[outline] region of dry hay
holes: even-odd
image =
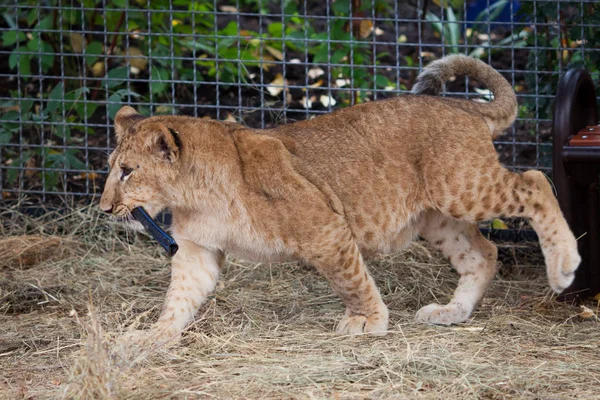
[[[23,268],[31,266],[48,259],[58,256],[57,254],[69,244],[62,244],[61,237],[53,236],[31,235],[21,235],[19,236],[11,236],[4,238],[0,238],[0,268]]]
[[[298,264],[264,265],[229,261],[216,293],[205,304],[180,345],[173,348],[147,348],[131,350],[113,339],[130,328],[145,328],[157,318],[168,282],[168,261],[156,244],[143,235],[133,235],[106,221],[92,209],[83,208],[68,214],[49,214],[41,218],[29,218],[12,209],[1,211],[3,242],[24,235],[39,235],[38,240],[60,240],[60,257],[42,258],[28,268],[0,267],[0,398],[92,398],[96,399],[219,398],[596,398],[600,377],[598,304],[587,302],[594,315],[581,315],[576,305],[559,303],[550,295],[543,268],[521,261],[525,246],[502,247],[504,265],[482,305],[467,323],[451,327],[424,326],[412,322],[416,309],[432,301],[447,302],[458,280],[445,261],[418,242],[403,253],[374,260],[370,265],[390,311],[390,333],[384,337],[337,337],[331,330],[342,312],[342,304],[331,292],[326,282],[311,268]],[[530,246],[530,261],[540,262]]]

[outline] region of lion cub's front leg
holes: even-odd
[[[200,306],[215,288],[218,280],[220,270],[226,258],[222,252],[213,252],[186,240],[178,240],[179,249],[172,261],[171,272],[171,280],[161,314],[158,320],[148,332],[142,332],[140,336],[143,341],[164,342],[170,342],[177,341],[185,328],[193,319]]]

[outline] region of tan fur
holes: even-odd
[[[115,123],[118,145],[110,160],[111,171],[101,201],[101,208],[123,217],[135,206],[144,206],[152,216],[168,207],[173,213],[173,233],[181,248],[173,259],[172,279],[163,312],[154,332],[179,332],[190,322],[207,294],[215,288],[224,253],[255,261],[301,260],[311,264],[326,277],[347,308],[336,330],[341,333],[384,332],[388,326],[388,311],[364,262],[363,255],[397,251],[420,234],[448,257],[461,277],[455,295],[446,306],[432,304],[418,311],[416,320],[440,325],[464,322],[481,299],[496,270],[496,248],[479,233],[475,222],[499,216],[528,217],[539,235],[546,260],[550,284],[557,293],[569,286],[580,260],[574,238],[563,217],[546,178],[539,172],[513,173],[500,166],[489,134],[513,121],[517,107],[513,92],[500,75],[480,61],[455,56],[440,60],[420,78],[418,91],[431,86],[426,83],[447,78],[449,73],[471,73],[497,91],[495,101],[485,104],[421,95],[412,95],[358,105],[310,120],[261,131],[233,124],[187,117],[161,116],[142,119],[130,106],[120,110]],[[120,181],[124,168],[132,168],[131,174]]]

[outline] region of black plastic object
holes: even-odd
[[[178,245],[172,237],[159,227],[157,223],[147,213],[142,207],[136,207],[131,212],[134,218],[143,225],[146,230],[154,237],[165,250],[169,256],[174,256],[178,250]]]
[[[573,69],[568,71],[559,83],[555,104],[553,126],[553,179],[557,192],[558,201],[567,222],[578,240],[579,251],[582,257],[582,262],[576,273],[575,281],[565,292],[564,300],[569,300],[576,296],[582,298],[600,293],[600,183],[599,179],[600,169],[600,146],[586,144],[575,137],[588,138],[586,132],[594,132],[598,121],[596,95],[593,82],[588,72],[583,69]]]

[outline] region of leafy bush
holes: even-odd
[[[487,55],[487,50],[493,46],[504,46],[511,45],[515,47],[523,47],[525,43],[524,39],[527,35],[528,31],[524,30],[520,33],[513,33],[493,44],[490,37],[482,43],[475,43],[475,39],[479,33],[487,33],[487,23],[495,20],[509,4],[509,0],[500,0],[493,2],[476,16],[471,27],[463,32],[463,22],[468,18],[464,13],[464,0],[459,0],[447,1],[443,0],[438,3],[442,8],[444,15],[443,21],[439,16],[431,11],[427,11],[425,16],[438,36],[443,39],[444,43],[451,53],[465,53],[463,47],[467,46],[470,56],[475,57],[482,58]]]
[[[274,63],[283,61],[282,48],[301,53],[307,52],[315,63],[331,62],[339,65],[331,69],[331,79],[352,77],[361,91],[355,101],[364,100],[367,89],[388,87],[392,84],[382,74],[375,76],[368,67],[373,62],[370,49],[364,40],[367,36],[354,35],[348,24],[351,6],[348,0],[338,0],[332,5],[333,21],[330,31],[330,38],[341,42],[331,45],[331,56],[326,42],[327,34],[299,15],[297,0],[284,1],[285,20],[270,23],[262,33],[240,28],[233,13],[231,19],[214,8],[214,2],[192,2],[180,0],[160,0],[149,2],[138,0],[87,0],[66,4],[57,0],[47,0],[41,7],[37,1],[23,0],[17,8],[3,10],[4,21],[10,30],[3,31],[1,42],[4,49],[9,49],[8,65],[19,81],[7,93],[16,100],[3,102],[0,126],[0,144],[14,143],[21,136],[24,141],[21,147],[3,146],[0,157],[11,164],[4,179],[13,186],[25,167],[32,169],[28,174],[30,186],[43,184],[45,189],[56,189],[60,182],[60,169],[87,170],[81,153],[68,147],[79,145],[97,133],[89,125],[113,118],[123,102],[131,101],[162,104],[151,110],[145,105],[137,106],[143,114],[174,112],[168,104],[181,103],[172,98],[179,84],[171,81],[217,81],[222,84],[251,81],[252,70],[273,68]],[[281,2],[242,0],[238,2],[239,8],[256,13],[267,13],[270,5],[281,7]],[[364,13],[372,2],[366,2],[352,13]],[[45,141],[42,145],[27,147],[27,143],[38,144],[42,137]],[[221,21],[229,19],[227,25],[217,24],[217,18]],[[383,2],[379,0],[375,2],[380,12]]]
[[[219,82],[219,90],[244,82],[263,92],[265,88],[254,85],[254,77],[260,73],[272,79],[281,69],[284,61],[290,69],[290,53],[314,66],[330,64],[323,79],[331,87],[345,85],[336,82],[353,82],[353,87],[334,92],[339,106],[371,100],[374,90],[406,89],[401,82],[411,82],[389,78],[393,75],[380,67],[394,57],[383,51],[376,51],[374,16],[392,16],[397,5],[391,0],[337,0],[329,3],[329,20],[305,17],[303,8],[309,3],[293,0],[238,0],[235,5],[240,9],[214,9],[216,2],[192,2],[181,0],[86,0],[75,2],[21,0],[16,7],[2,9],[4,28],[0,39],[8,67],[15,76],[3,90],[5,100],[0,103],[0,156],[2,179],[8,186],[52,190],[73,188],[63,178],[65,169],[89,182],[89,169],[98,169],[103,161],[91,159],[81,148],[92,142],[98,147],[105,146],[104,129],[124,102],[140,103],[137,108],[144,114],[180,112],[171,106],[197,102],[190,93],[188,82]],[[600,51],[579,52],[576,47],[582,44],[587,48],[600,46],[600,32],[589,24],[582,30],[564,15],[557,15],[556,3],[538,3],[535,11],[531,2],[521,2],[522,19],[554,23],[551,27],[534,32],[528,27],[499,40],[495,45],[534,46],[529,55],[530,70],[539,67],[554,71],[584,65],[597,78],[600,62]],[[488,20],[492,21],[507,4],[507,0],[494,2],[476,18],[476,24],[466,31],[459,30],[464,0],[432,0],[444,11],[444,19],[429,11],[425,16],[431,23],[422,25],[442,37],[450,52],[462,52],[465,44],[474,56],[483,57],[493,43],[476,43],[474,39]],[[540,94],[555,94],[557,78],[551,75],[530,73],[526,75],[528,88],[538,87]],[[546,118],[550,115],[550,99],[527,100],[520,112]],[[583,9],[584,23],[598,25],[600,21],[600,4],[573,4],[574,16]],[[235,11],[249,12],[256,16],[282,12],[286,17],[264,18],[263,25],[244,26]],[[286,90],[262,93],[260,106],[288,103]],[[399,56],[410,68],[419,54]],[[270,84],[289,85],[284,79],[274,79]]]
[[[527,38],[527,45],[532,47],[529,56],[526,69],[532,71],[562,72],[572,68],[586,68],[592,76],[594,82],[598,83],[600,76],[600,51],[582,51],[582,48],[593,49],[600,49],[600,3],[594,2],[568,3],[562,6],[558,13],[556,3],[542,2],[535,4],[528,2],[523,2],[520,12],[521,19],[544,24]],[[525,105],[533,115],[537,111],[538,118],[551,118],[552,112],[553,97],[556,93],[559,80],[557,74],[545,74],[529,73],[525,75],[527,86],[541,96],[527,99]]]

